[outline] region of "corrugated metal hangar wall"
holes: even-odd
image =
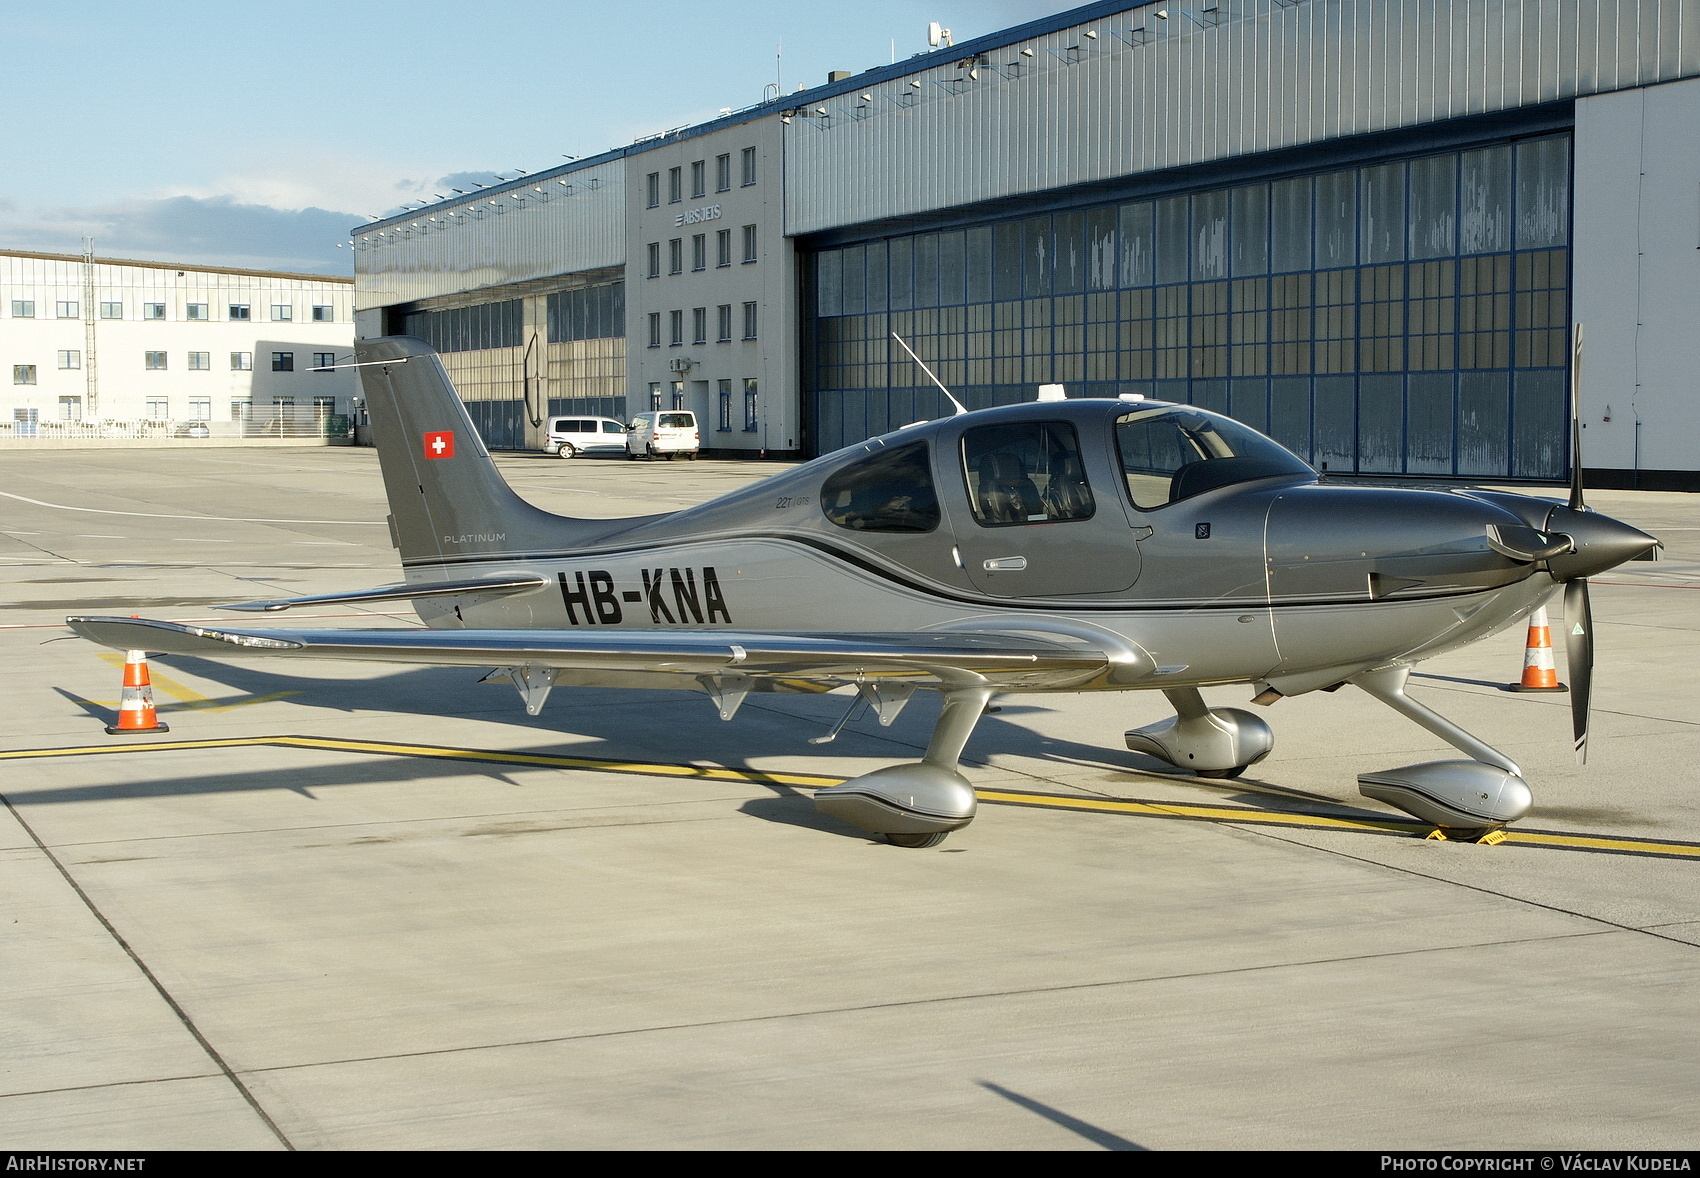
[[[795,323],[800,452],[821,452],[939,411],[929,384],[888,338],[897,330],[971,406],[1030,398],[1037,383],[1064,382],[1073,396],[1140,392],[1230,411],[1330,471],[1510,479],[1556,479],[1568,469],[1567,329],[1593,278],[1577,261],[1621,271],[1623,249],[1586,240],[1615,178],[1588,169],[1625,166],[1576,136],[1602,121],[1578,113],[1598,95],[1670,91],[1665,102],[1700,118],[1700,99],[1682,79],[1700,76],[1700,0],[1228,0],[1188,9],[1101,3],[978,39],[375,226],[358,234],[362,307],[388,309],[381,331],[462,306],[520,301],[507,339],[476,339],[461,362],[478,398],[514,405],[500,434],[523,435],[521,407],[593,392],[611,409],[620,391],[648,405],[626,344],[671,301],[717,298],[641,276],[635,194],[662,155],[718,152],[752,121],[781,133],[783,226],[765,226],[800,262],[794,303],[759,311]],[[545,303],[566,288],[623,280],[628,320],[596,355],[562,355]],[[1643,366],[1693,344],[1679,331],[1660,343],[1639,326],[1631,352],[1600,338],[1600,355]],[[1612,447],[1612,467],[1675,471],[1700,469],[1690,447],[1674,453]],[[1652,122],[1654,168],[1685,168],[1680,116]],[[1634,383],[1637,421],[1663,413],[1665,401]],[[1695,274],[1674,273],[1676,306],[1693,303]],[[1700,210],[1686,209],[1672,235],[1695,236]]]

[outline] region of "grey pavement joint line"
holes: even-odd
[[[1148,977],[1121,978],[868,1003],[675,1024],[660,1024],[537,1038],[257,1067],[245,1070],[246,1075],[533,1046],[636,1035],[735,1026],[796,1019],[997,999],[1075,992],[1301,968],[1471,950],[1543,943],[1611,935],[1615,930],[1592,930],[1554,935],[1450,945],[1297,961],[1278,962]]]
[[[198,1028],[188,1013],[177,1001],[136,951],[111,922],[19,811],[7,796],[0,795],[7,809],[90,912],[134,964],[202,1049],[286,1150],[294,1152],[296,1148],[222,1056]]]
[[[0,1100],[74,1092],[104,1090],[112,1088],[171,1083],[202,1079],[217,1079],[221,1073],[212,1072],[185,1075],[156,1077],[36,1090],[25,1090],[9,1092],[0,1092]]]
[[[1700,948],[1692,942],[1652,931],[1657,928],[1689,922],[1665,922],[1643,926],[1630,925],[1478,885],[1367,858],[1332,848],[1320,846],[1280,834],[1277,829],[1261,824],[1254,825],[1224,821],[1220,823],[1248,833],[1270,838],[1309,850],[1315,850],[1364,864],[1451,886],[1465,889],[1558,914],[1604,925],[1611,930],[1641,934],[1669,943],[1691,948]]]

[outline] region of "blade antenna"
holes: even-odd
[[[1583,324],[1577,323],[1574,328],[1573,351],[1571,365],[1572,462],[1572,474],[1570,495],[1568,505],[1571,510],[1585,510],[1583,486],[1583,472],[1581,452],[1581,409],[1580,398],[1583,345]]]
[[[909,346],[896,331],[891,331],[890,335],[943,393],[954,407],[957,416],[969,412],[966,408],[937,377]]]

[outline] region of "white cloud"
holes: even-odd
[[[295,210],[239,202],[229,197],[198,198],[178,196],[157,200],[131,200],[103,206],[49,210],[34,215],[0,214],[0,240],[10,247],[69,253],[81,252],[83,236],[94,236],[100,255],[201,264],[328,273],[351,273],[352,253],[336,246],[361,219],[353,214],[314,207]]]

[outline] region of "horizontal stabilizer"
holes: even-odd
[[[159,621],[113,617],[69,617],[66,624],[80,636],[115,649],[213,657],[264,655],[437,665],[555,668],[608,671],[648,671],[709,675],[732,671],[754,677],[846,682],[896,678],[925,688],[979,681],[1004,687],[1073,687],[1105,673],[1111,664],[1103,651],[1007,633],[909,633],[793,635],[714,631],[587,633],[561,630],[303,629],[238,631]]]
[[[484,594],[511,594],[539,588],[549,583],[546,578],[534,573],[509,578],[413,583],[352,592],[233,603],[214,607],[223,610],[250,612],[274,612],[304,606],[409,600],[430,597]]]

